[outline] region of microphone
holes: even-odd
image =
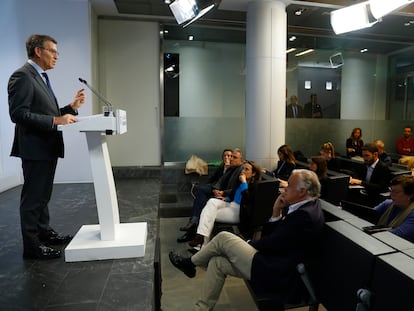
[[[113,113],[113,105],[101,94],[95,89],[87,83],[87,81],[79,77],[79,81],[85,85],[89,89],[105,104],[104,109],[104,116],[108,116]]]

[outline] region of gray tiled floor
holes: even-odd
[[[158,207],[159,179],[125,179],[116,180],[121,222],[148,222],[148,236],[145,256],[141,258],[115,259],[108,260],[68,263],[62,258],[44,261],[38,260],[23,260],[19,218],[19,202],[21,187],[11,189],[0,194],[0,311],[117,311],[126,310],[153,311],[153,279],[154,243],[158,225],[157,213]],[[94,188],[92,184],[56,184],[50,206],[52,225],[58,232],[74,234],[83,224],[97,224],[97,214],[94,196]]]
[[[190,310],[197,296],[203,281],[204,273],[203,269],[197,268],[197,274],[195,278],[190,279],[171,265],[168,258],[168,253],[172,248],[184,255],[191,255],[187,250],[187,243],[180,244],[176,242],[176,238],[183,233],[177,229],[181,226],[185,224],[188,218],[160,218],[160,225],[161,255],[161,265],[163,282],[162,287],[163,293],[161,303],[162,311],[175,311]],[[245,285],[243,280],[232,277],[229,277],[226,281],[219,301],[214,310],[221,311],[255,311],[257,309]],[[306,307],[291,309],[293,311],[304,311],[309,309]],[[321,305],[319,309],[321,311],[325,310]]]
[[[168,254],[169,250],[174,249],[184,255],[191,255],[187,250],[187,243],[178,244],[175,239],[183,233],[177,229],[186,223],[187,218],[161,218],[160,223],[161,255],[161,262],[163,282],[162,286],[163,292],[161,304],[163,311],[167,311],[190,310],[197,296],[203,280],[204,270],[197,268],[197,274],[195,278],[190,279],[171,265],[168,258]],[[215,310],[230,311],[235,310],[242,311],[246,310],[253,311],[257,309],[243,281],[237,278],[229,277],[226,281],[222,294]]]
[[[21,186],[0,193],[0,292],[0,310],[13,311],[17,310],[44,311],[91,311],[152,310],[153,266],[155,244],[154,239],[159,231],[161,246],[162,286],[162,311],[190,310],[203,280],[203,272],[200,268],[195,279],[189,279],[170,265],[168,258],[168,251],[173,248],[183,253],[187,253],[186,244],[177,244],[176,239],[182,233],[177,229],[187,221],[186,217],[157,219],[159,206],[160,180],[152,177],[116,179],[117,192],[121,222],[139,222],[144,221],[148,223],[148,237],[145,258],[136,258],[70,263],[65,263],[64,258],[47,261],[23,260],[18,208]],[[82,225],[98,223],[93,184],[59,184],[54,186],[54,192],[50,206],[50,210],[53,227],[60,232],[74,234]],[[215,310],[219,311],[246,310],[252,311],[257,310],[242,280],[230,277],[226,283],[219,302]]]

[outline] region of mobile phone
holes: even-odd
[[[374,225],[372,226],[367,226],[362,228],[363,231],[367,233],[372,234],[378,232],[387,231],[393,228],[387,225]]]

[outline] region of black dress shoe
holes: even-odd
[[[204,242],[204,236],[200,235],[201,234],[196,234],[193,240],[192,240],[188,243],[190,247],[196,247],[200,246],[200,248],[203,244]]]
[[[169,258],[171,263],[177,268],[183,272],[187,277],[191,278],[195,277],[196,273],[196,269],[194,264],[192,263],[190,258],[185,258],[171,251],[169,254]]]
[[[60,250],[49,247],[44,245],[40,245],[40,246],[34,249],[30,250],[25,250],[23,254],[23,258],[26,259],[49,259],[60,258],[62,254]]]
[[[180,231],[188,231],[196,227],[197,225],[197,223],[192,221],[191,218],[186,225],[182,227],[179,228]]]
[[[186,242],[191,241],[195,238],[196,234],[197,233],[193,230],[190,230],[183,234],[181,237],[177,238],[177,242],[179,243],[183,243]]]
[[[52,245],[56,245],[69,243],[72,240],[73,236],[69,235],[63,235],[59,234],[53,230],[49,230],[51,231],[48,231],[39,235],[39,238],[41,242]]]

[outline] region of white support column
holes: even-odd
[[[269,169],[275,167],[277,155],[276,151],[279,146],[285,143],[285,121],[286,99],[286,51],[287,19],[286,8],[287,0],[269,1],[249,1],[247,15],[246,54],[247,71],[246,84],[246,159],[254,160]]]

